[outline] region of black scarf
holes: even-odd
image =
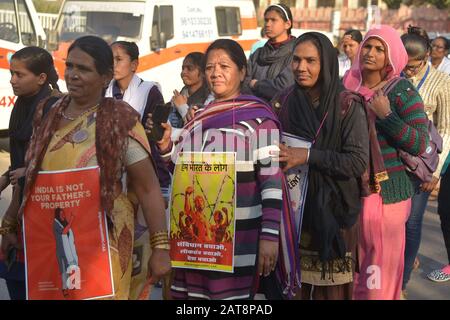
[[[346,250],[345,243],[340,232],[340,228],[349,228],[356,222],[360,209],[359,187],[355,179],[351,180],[345,177],[330,176],[311,165],[309,171],[309,182],[305,205],[302,229],[308,232],[312,237],[312,247],[319,252],[320,261],[325,262],[337,258],[344,258]],[[313,32],[308,34],[316,38],[320,44],[321,72],[318,81],[320,85],[320,103],[318,107],[314,108],[302,88],[296,85],[294,90],[287,100],[288,112],[290,120],[290,127],[293,134],[306,138],[313,142],[322,121],[327,114],[322,128],[312,148],[319,150],[341,151],[341,126],[342,120],[340,95],[343,89],[338,76],[338,59],[331,42],[323,34]]]
[[[51,89],[47,86],[43,86],[37,94],[29,97],[18,97],[11,114],[9,125],[10,147],[11,171],[23,167],[24,167],[25,154],[32,135],[32,129],[33,131],[32,123],[36,108],[40,101],[51,95]]]
[[[258,65],[263,66],[269,65],[267,76],[268,79],[272,79],[279,75],[284,68],[289,65],[292,58],[292,54],[294,47],[295,41],[295,37],[291,36],[290,41],[284,44],[278,48],[274,47],[268,40],[263,47],[258,50],[258,56],[256,61]]]
[[[192,106],[196,106],[203,107],[206,100],[210,92],[205,80],[203,84],[197,91],[196,91],[189,96],[187,100],[187,104],[191,107]]]

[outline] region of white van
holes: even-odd
[[[77,38],[84,35],[92,34],[100,36],[109,42],[121,40],[137,42],[140,52],[140,63],[138,71],[139,76],[146,80],[156,81],[161,84],[165,100],[171,99],[173,89],[179,89],[183,86],[180,76],[182,60],[189,53],[195,51],[204,52],[209,44],[217,38],[231,38],[239,42],[246,52],[250,51],[251,46],[259,37],[255,10],[253,0],[115,0],[111,1],[99,0],[65,0],[61,8],[54,32],[50,33],[49,42],[54,45],[58,44],[53,53],[59,74],[63,77],[64,69],[64,60],[67,54],[67,50],[71,43]]]
[[[0,0],[0,130],[7,130],[9,125],[9,118],[16,98],[13,92],[9,81],[10,77],[9,62],[10,58],[14,52],[26,46],[45,46],[46,36],[33,5],[32,0]]]

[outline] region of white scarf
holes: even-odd
[[[134,108],[140,115],[142,120],[150,90],[156,85],[161,92],[161,88],[158,82],[144,81],[135,74],[131,80],[128,86],[123,95],[123,101],[127,102],[130,106]],[[106,91],[105,96],[108,97],[113,97],[113,88],[115,80],[113,79],[110,83]]]

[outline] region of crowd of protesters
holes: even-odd
[[[375,26],[363,36],[359,30],[348,30],[340,41],[343,54],[338,55],[331,41],[319,32],[307,32],[296,38],[290,33],[294,23],[291,10],[284,4],[272,4],[265,10],[263,31],[267,39],[248,58],[237,41],[218,38],[203,52],[191,52],[184,58],[181,72],[184,88],[174,88],[167,123],[160,123],[161,134],[155,140],[154,112],[164,101],[160,88],[171,84],[146,81],[138,77],[139,49],[134,42],[119,41],[109,44],[99,37],[87,36],[76,39],[68,50],[64,77],[68,93],[61,93],[56,83],[58,78],[51,55],[42,48],[26,47],[13,54],[10,61],[11,85],[17,98],[9,125],[11,167],[0,178],[0,190],[13,185],[12,199],[2,219],[1,268],[11,299],[26,299],[26,277],[21,227],[24,210],[40,171],[55,171],[96,166],[100,167],[100,201],[107,218],[115,299],[137,299],[148,286],[162,279],[164,299],[254,299],[258,293],[269,299],[332,300],[336,299],[395,300],[405,297],[412,270],[417,267],[423,217],[430,195],[438,189],[438,208],[449,264],[431,272],[427,278],[438,283],[450,280],[450,174],[448,169],[450,144],[450,82],[449,41],[442,36],[430,41],[425,30],[410,26],[404,35],[386,25]],[[236,152],[233,272],[171,267],[168,213],[171,189],[179,182],[173,174],[179,155],[187,151],[201,153],[226,145],[226,151]],[[305,164],[308,168],[306,193],[300,224],[296,221],[285,172]],[[194,224],[194,236],[208,238],[209,231],[202,229],[204,203],[196,198],[188,222]],[[440,153],[425,179],[406,159],[414,159],[426,165],[431,152]],[[311,147],[294,147],[280,143],[281,133],[291,134],[309,142]],[[132,270],[136,247],[145,252],[139,273]],[[126,240],[122,235],[127,230],[135,230]],[[188,187],[185,199],[193,192]],[[437,131],[437,140],[430,132]],[[194,143],[199,136],[203,143]]]

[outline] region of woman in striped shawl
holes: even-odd
[[[240,88],[246,74],[246,59],[243,49],[234,40],[221,39],[212,43],[207,50],[205,71],[207,82],[215,97],[215,101],[209,105],[190,122],[186,124],[182,139],[173,145],[170,140],[171,129],[169,125],[161,124],[165,129],[164,137],[158,143],[159,149],[163,157],[174,163],[180,151],[193,151],[198,152],[222,150],[236,152],[236,208],[235,215],[234,271],[230,273],[192,269],[176,269],[171,287],[173,299],[253,299],[263,278],[265,286],[270,278],[277,285],[279,290],[265,290],[282,292],[277,296],[268,296],[268,298],[284,298],[283,292],[288,298],[295,290],[295,286],[298,282],[295,241],[296,237],[292,219],[286,197],[284,177],[277,163],[271,160],[270,151],[276,149],[279,138],[279,124],[276,116],[265,102],[253,96],[244,96],[240,94]],[[147,129],[151,130],[153,124],[151,120],[147,122]],[[181,182],[175,178],[174,186]],[[213,186],[203,186],[204,190]]]

